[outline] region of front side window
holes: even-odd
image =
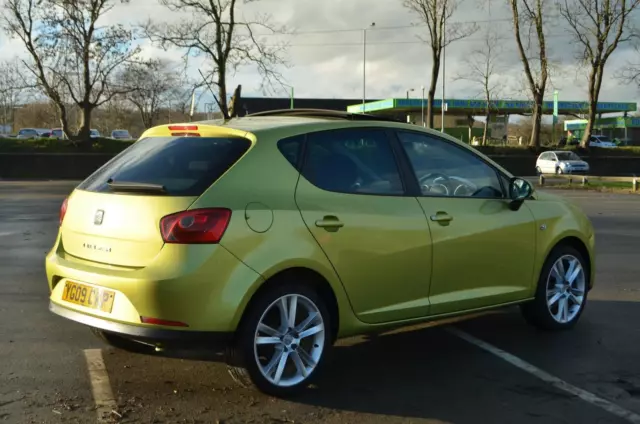
[[[573,152],[559,152],[555,155],[559,158],[557,159],[563,161],[570,160],[581,160],[580,157]]]
[[[466,197],[491,198],[504,198],[504,192],[496,170],[471,152],[446,141],[430,135],[408,132],[397,132],[403,148],[407,154],[419,183],[422,195],[429,196]]]
[[[381,129],[342,129],[308,134],[306,145],[306,158],[302,173],[304,177],[316,186],[324,190],[343,193],[384,195],[399,196],[404,194],[404,189],[392,149],[385,131]]]

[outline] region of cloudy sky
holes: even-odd
[[[401,0],[259,0],[241,4],[241,14],[248,18],[260,13],[269,13],[274,23],[285,26],[295,33],[284,37],[264,36],[265,43],[287,42],[289,46],[286,56],[290,66],[280,70],[286,82],[295,87],[295,97],[362,98],[362,29],[375,22],[375,28],[367,32],[367,98],[405,97],[407,89],[415,89],[411,96],[421,96],[420,88],[429,84],[431,62],[429,48],[417,38],[426,31],[417,17],[403,7]],[[474,98],[480,96],[480,88],[477,84],[456,78],[465,70],[465,59],[475,50],[482,48],[487,29],[495,31],[500,39],[501,59],[495,76],[503,91],[501,97],[522,99],[526,98],[521,88],[524,77],[511,32],[509,13],[504,1],[494,0],[490,8],[485,0],[464,0],[452,18],[455,22],[477,22],[479,31],[469,38],[456,42],[447,49],[446,62],[447,98]],[[560,91],[560,100],[587,100],[585,70],[580,71],[575,55],[575,45],[562,22],[558,22],[548,29],[548,42],[554,65],[553,87]],[[119,5],[106,16],[103,23],[138,24],[151,17],[158,21],[174,22],[184,17],[165,9],[155,0],[132,0],[127,4]],[[610,60],[601,93],[601,101],[637,101],[640,92],[637,88],[623,85],[614,77],[615,71],[629,62],[640,62],[640,57],[629,44],[622,47]],[[238,83],[243,84],[243,96],[262,95],[259,90],[260,80],[255,70],[249,67],[241,70],[227,82],[231,89]],[[0,42],[0,54],[2,58],[24,54],[20,44],[3,37]],[[181,51],[165,51],[144,42],[144,54],[149,57],[180,58]],[[191,61],[190,73],[195,77],[202,62],[198,59]],[[288,95],[283,88],[278,94],[284,96]]]

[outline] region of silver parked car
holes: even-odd
[[[576,153],[569,151],[548,151],[541,154],[536,161],[536,171],[538,175],[543,174],[587,174],[589,171],[589,164],[580,158]]]
[[[116,129],[111,132],[111,138],[118,140],[131,140],[132,138],[128,130],[120,129]]]

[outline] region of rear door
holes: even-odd
[[[245,153],[252,143],[248,139],[237,137],[149,137],[135,143],[80,184],[68,200],[67,210],[61,229],[62,246],[67,253],[82,259],[106,264],[131,267],[143,267],[153,260],[164,244],[159,227],[161,218],[172,213],[185,210]]]
[[[307,226],[333,265],[343,284],[356,314],[363,322],[376,323],[394,321],[427,315],[430,311],[428,298],[431,267],[431,244],[428,223],[416,198],[406,194],[394,150],[384,129],[368,128],[357,128],[317,132],[307,136],[302,174],[296,189],[296,201]]]

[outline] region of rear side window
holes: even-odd
[[[390,143],[384,130],[372,129],[341,129],[308,134],[306,145],[305,163],[302,173],[306,179],[316,186],[324,190],[343,193],[399,196],[404,194],[404,189]]]
[[[125,183],[154,184],[164,186],[166,196],[199,196],[236,162],[247,151],[251,144],[249,140],[242,138],[165,137],[152,137],[138,141],[117,156],[84,181],[78,188],[82,190],[96,192],[110,192],[109,181]]]
[[[280,140],[277,145],[280,152],[289,162],[293,166],[297,169],[299,169],[301,150],[302,152],[302,145],[304,141],[305,137],[304,135],[299,135],[297,136],[291,137]]]

